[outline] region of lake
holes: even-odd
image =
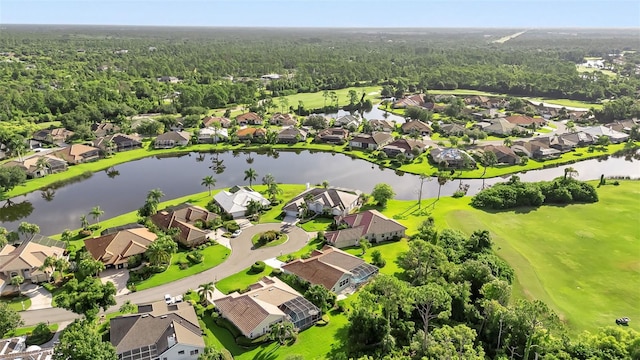
[[[392,186],[399,200],[417,199],[420,183],[419,176],[382,168],[360,159],[354,159],[342,154],[303,151],[299,153],[281,151],[273,154],[239,153],[226,152],[217,154],[206,153],[191,153],[179,156],[151,157],[119,165],[105,171],[98,172],[85,179],[75,179],[59,188],[46,191],[37,191],[11,199],[12,205],[0,208],[0,220],[3,226],[10,230],[16,229],[22,220],[38,224],[43,235],[57,234],[68,228],[73,229],[80,227],[80,217],[87,214],[94,206],[100,206],[105,213],[101,218],[105,219],[135,210],[142,206],[149,190],[159,187],[164,193],[163,201],[207,190],[199,184],[205,176],[212,175],[217,179],[216,188],[224,188],[239,184],[249,184],[244,179],[244,171],[251,167],[258,173],[258,185],[265,174],[272,173],[278,183],[303,183],[318,184],[327,179],[332,186],[356,188],[369,193],[377,183],[387,183]],[[580,180],[597,179],[602,175],[640,177],[640,168],[637,163],[611,157],[607,160],[589,160],[569,165],[578,171]],[[523,181],[549,180],[563,175],[565,166],[555,168],[532,171],[519,175]],[[438,183],[432,179],[423,184],[423,198],[436,197],[438,192]],[[460,181],[454,180],[444,185],[441,190],[441,196],[451,196],[458,188]],[[461,180],[470,185],[469,196],[476,193],[482,188],[482,180]],[[225,170],[217,175],[211,167],[216,158],[225,166]],[[487,185],[502,181],[503,177],[485,180]]]

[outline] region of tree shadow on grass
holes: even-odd
[[[336,331],[333,338],[331,349],[327,355],[327,358],[331,359],[343,357],[342,356],[347,353],[347,345],[346,341],[348,333],[348,327],[345,325]]]

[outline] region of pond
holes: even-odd
[[[22,220],[38,224],[43,235],[57,234],[68,228],[73,229],[80,227],[80,217],[87,214],[94,206],[100,206],[105,213],[101,218],[105,219],[138,209],[144,203],[147,191],[159,187],[165,195],[160,201],[167,200],[207,190],[201,184],[203,177],[212,174],[217,181],[215,188],[229,187],[238,184],[249,184],[244,179],[244,171],[252,167],[257,173],[259,178],[253,183],[260,183],[263,176],[270,172],[279,183],[303,183],[317,184],[327,180],[333,186],[359,189],[369,193],[377,183],[387,183],[392,185],[398,199],[417,199],[421,180],[418,176],[385,169],[362,160],[354,159],[342,154],[303,151],[299,153],[282,151],[277,153],[266,154],[227,152],[215,154],[191,153],[179,156],[151,157],[119,165],[84,178],[75,179],[55,189],[34,192],[11,199],[11,204],[0,207],[0,223],[9,230],[15,230]],[[598,179],[600,175],[640,177],[640,166],[620,158],[611,158],[602,161],[590,160],[569,165],[578,170],[580,179]],[[482,180],[453,180],[444,185],[441,190],[442,196],[451,196],[458,188],[460,183],[470,185],[468,195],[476,194],[482,188]],[[523,181],[549,180],[564,174],[563,167],[532,171],[519,175]],[[438,183],[431,179],[423,184],[423,198],[436,197],[438,193]],[[503,177],[485,180],[487,185],[502,181]],[[221,165],[217,175],[212,167],[215,161]]]

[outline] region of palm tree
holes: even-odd
[[[206,176],[206,177],[202,179],[201,185],[207,187],[209,192],[209,196],[211,196],[211,187],[216,185],[216,179],[211,176]]]
[[[145,210],[146,216],[154,215],[156,213],[160,198],[164,197],[164,193],[159,189],[154,189],[149,191],[145,203],[143,207]]]
[[[575,168],[571,167],[568,167],[564,169],[564,179],[567,179],[567,177],[571,179],[572,179],[575,174],[576,178],[579,174],[577,170]]]
[[[96,222],[94,223],[98,224],[100,216],[104,214],[104,211],[99,208],[101,207],[97,206],[93,208],[92,208],[89,214],[93,216],[93,217]]]
[[[441,187],[447,183],[450,179],[449,173],[443,171],[439,171],[436,175],[439,187],[438,190],[437,200],[439,200],[441,192]]]
[[[273,182],[269,184],[267,188],[267,192],[270,196],[270,200],[273,201],[276,199],[277,195],[279,195],[283,193],[284,191],[279,187],[277,183]]]
[[[48,159],[44,157],[39,157],[36,162],[36,168],[38,171],[46,169],[48,170],[49,168],[49,166]],[[47,171],[44,173],[48,173],[48,171]]]
[[[25,280],[24,277],[23,277],[19,275],[15,275],[17,276],[13,276],[10,281],[11,283],[11,285],[18,287],[19,295],[22,296],[21,287]]]
[[[270,334],[270,338],[274,341],[278,341],[281,345],[285,344],[287,340],[291,339],[295,339],[297,335],[297,332],[293,323],[289,321],[282,321],[284,322],[275,323],[271,325]]]
[[[206,305],[209,298],[212,297],[215,289],[214,283],[212,282],[208,282],[210,283],[201,284],[198,290],[198,294],[200,297],[202,305]]]
[[[262,177],[262,184],[266,186],[268,186],[274,183],[275,183],[275,179],[273,175],[270,173],[269,173]]]
[[[507,147],[511,147],[513,144],[512,139],[508,137],[504,139],[503,144],[503,145]]]
[[[322,183],[322,187],[325,189],[328,189],[329,185],[329,181],[328,180],[324,180]]]
[[[150,244],[145,253],[148,259],[152,265],[158,265],[165,264],[169,263],[171,259],[171,255],[165,248],[162,243],[156,240]]]
[[[115,143],[111,140],[110,140],[106,142],[105,147],[107,155],[108,156],[112,155],[114,152],[115,147],[116,149]]]
[[[252,181],[256,180],[258,175],[256,171],[254,169],[250,168],[247,170],[245,170],[245,174],[244,181],[249,180],[249,185],[251,188],[252,184]]]
[[[252,199],[247,203],[246,208],[246,215],[251,215],[259,213],[262,210],[263,206],[260,202]]]
[[[88,223],[87,216],[85,215],[81,215],[80,219],[82,228],[83,230],[87,230],[89,226],[89,221]]]

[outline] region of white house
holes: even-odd
[[[212,127],[207,127],[200,130],[198,134],[198,143],[217,143],[226,140],[228,137],[228,129],[216,129]]]
[[[253,200],[258,202],[264,206],[270,205],[270,201],[268,200],[259,193],[248,187],[234,186],[227,191],[225,190],[218,192],[214,197],[215,202],[227,213],[235,218],[237,218],[245,216],[249,202]]]
[[[581,130],[597,139],[602,136],[607,136],[611,143],[620,143],[628,140],[629,136],[628,134],[611,129],[608,127],[600,125],[600,126],[587,127]]]
[[[333,188],[309,188],[295,197],[284,206],[283,210],[287,216],[299,216],[305,206],[310,211],[318,214],[327,213],[336,216],[340,215],[345,216],[360,205],[360,192],[356,190],[350,192]]]

